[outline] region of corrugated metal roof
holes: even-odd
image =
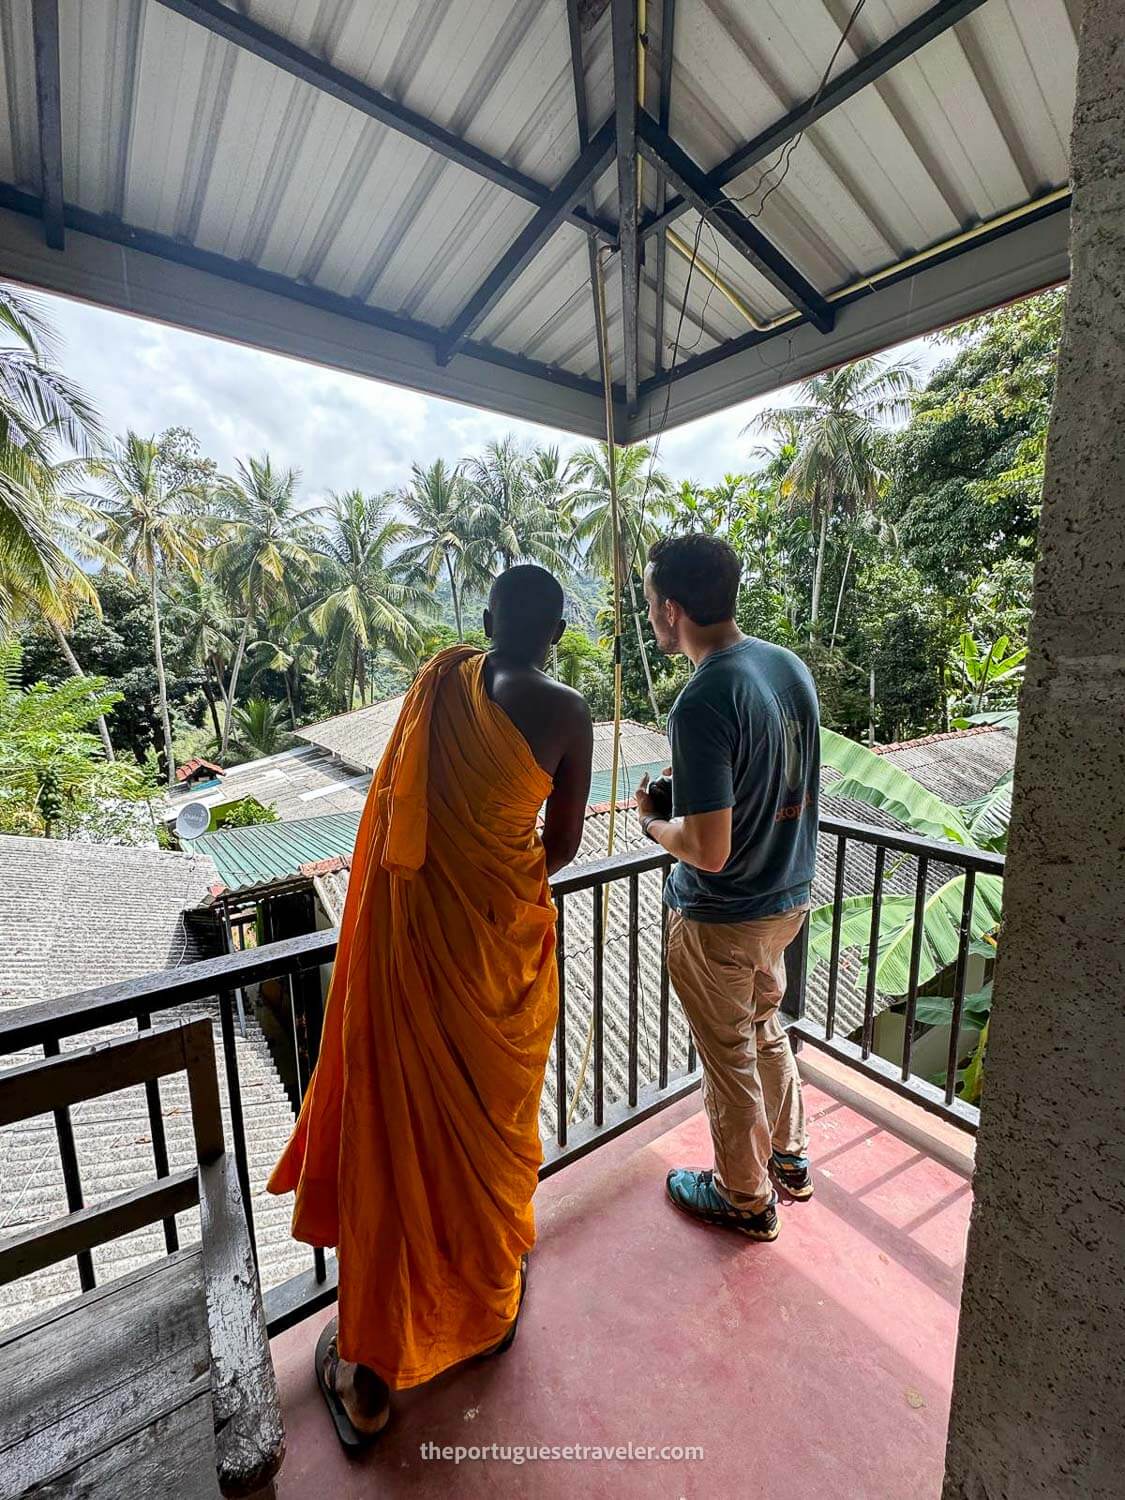
[[[471,349],[442,364],[434,349],[579,156],[582,147],[566,4],[536,0],[250,0],[236,9],[213,0],[60,0],[61,176],[41,169],[30,0],[11,0],[0,9],[0,274],[588,433],[601,431],[597,352],[587,258],[588,204],[612,244],[618,218],[616,162],[610,162],[473,331]],[[789,113],[815,96],[852,8],[837,0],[678,0],[667,132],[705,174],[772,131],[771,148],[724,180],[722,189],[836,313],[828,335],[795,316],[793,300],[716,231],[714,212],[698,234],[700,264],[687,291],[686,262],[701,223],[693,209],[644,241],[639,298],[639,412],[619,415],[620,436],[688,418],[1066,276],[1065,199],[1080,0],[867,0],[839,51],[827,86],[840,96],[788,153]],[[634,0],[575,0],[589,134],[614,116],[612,12],[632,16]],[[666,7],[648,0],[641,109],[658,114]],[[20,214],[36,216],[58,180],[69,208],[66,253],[48,252]],[[621,256],[609,255],[609,342],[616,382],[624,379]],[[656,170],[639,166],[642,233],[663,192]],[[679,378],[670,396],[660,383],[686,295]],[[658,351],[658,234],[669,234]],[[416,126],[371,108],[372,89]],[[850,93],[839,85],[856,66],[866,81]]]
[[[189,803],[199,802],[210,808],[219,807],[249,797],[274,810],[282,821],[294,821],[335,812],[362,812],[371,775],[343,763],[329,751],[317,745],[303,745],[293,749],[229,767],[216,785],[176,788],[167,798],[166,815],[172,819]]]
[[[301,738],[330,752],[348,765],[372,770],[376,769],[396,724],[403,700],[400,696],[300,728],[295,732]],[[621,728],[620,760],[625,767],[667,763],[669,747],[665,736],[633,721],[623,720]],[[593,772],[607,774],[611,772],[613,725],[608,720],[594,724]]]
[[[302,866],[353,852],[361,814],[344,812],[300,820],[217,830],[190,842],[193,852],[207,855],[216,867],[222,884],[230,891],[241,891],[298,877]]]
[[[402,694],[376,704],[342,714],[296,729],[297,736],[327,750],[350,766],[371,771],[376,769],[396,724],[403,700]]]

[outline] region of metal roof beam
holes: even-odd
[[[569,216],[572,209],[586,194],[594,181],[608,165],[615,148],[615,131],[608,122],[586,146],[542,208],[538,211],[452,323],[438,346],[437,359],[440,364],[447,363],[500,300]]]
[[[46,243],[52,249],[63,250],[65,245],[60,85],[58,0],[34,0],[32,12],[41,172],[41,199]]]
[[[621,267],[625,385],[627,406],[630,414],[636,406],[639,378],[639,313],[638,164],[638,77],[637,8],[635,0],[612,0],[612,41],[619,206],[618,237]]]
[[[708,176],[667,134],[648,114],[642,111],[637,118],[637,137],[641,153],[659,170],[663,170],[686,200],[795,307],[799,309],[823,334],[831,331],[834,320],[833,308],[803,275],[723,193]],[[625,216],[622,211],[621,220],[623,245]]]
[[[663,0],[661,23],[660,82],[658,109],[658,123],[667,133],[670,125],[670,109],[673,65],[676,0]],[[655,365],[657,373],[662,373],[665,366],[664,336],[665,332],[665,298],[667,251],[667,238],[662,233],[657,240],[656,255]],[[667,185],[663,172],[656,172],[656,197],[658,212],[664,211],[667,195]]]
[[[986,0],[939,0],[932,7],[845,70],[825,87],[819,97],[811,96],[749,142],[739,148],[707,175],[711,187],[718,190],[764,159],[798,133],[805,130],[953,26],[982,5]],[[692,206],[682,197],[668,203],[661,212],[649,218],[642,227],[642,239],[667,228]]]
[[[142,252],[153,257],[279,296],[434,348],[444,336],[442,329],[240,260],[236,260],[154,231],[132,227],[110,215],[99,215],[71,204],[64,207],[64,222],[71,231]],[[467,341],[462,352],[471,357],[556,386],[601,398],[601,383],[477,341]],[[0,181],[0,208],[39,218],[42,214],[42,200]],[[453,399],[469,399],[465,394]]]
[[[1051,193],[967,237],[961,237],[858,282],[844,293],[832,294],[839,318],[832,336],[827,340],[804,322],[792,321],[772,331],[751,331],[642,383],[638,413],[626,440],[639,442],[664,426],[694,420],[828,368],[881,351],[902,341],[957,322],[1064,280],[1068,273],[1067,194]],[[669,407],[668,386],[675,388]]]
[[[218,0],[156,0],[161,5],[370,117],[384,126],[415,141],[460,166],[541,208],[550,200],[553,190],[442,126],[348,74]],[[616,228],[611,224],[574,207],[567,216],[577,227],[611,244],[616,244]]]

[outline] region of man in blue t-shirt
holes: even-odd
[[[652,548],[644,580],[650,622],[661,651],[688,655],[696,669],[669,714],[673,817],[660,816],[644,777],[636,795],[642,829],[677,859],[667,883],[669,974],[688,1018],[703,1070],[703,1092],[714,1148],[715,1170],[672,1169],[666,1183],[673,1204],[707,1223],[734,1227],[758,1240],[773,1240],[779,1229],[771,1175],[792,1199],[812,1196],[800,1080],[779,1011],[785,988],[784,950],[800,931],[810,902],[818,824],[819,724],[815,685],[807,668],[792,652],[742,633],[733,619],[741,567],[730,545],[712,536],[693,534],[663,539]]]

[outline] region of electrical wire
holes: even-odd
[[[740,221],[760,219],[769,198],[785,181],[796,149],[805,134],[803,127],[780,147],[777,160],[762,171],[753,187],[740,197],[722,196],[717,203],[698,216],[691,258],[688,265],[665,393],[664,408],[652,444],[649,466],[641,499],[633,553],[629,561],[628,574],[632,577],[643,531],[644,517],[652,479],[669,415],[671,398],[681,346],[681,334],[691,287],[691,280],[699,250],[704,225],[717,210],[726,207],[738,210]],[[857,0],[822,75],[809,108],[815,110],[826,88],[836,63],[867,0]],[[757,194],[763,183],[781,165],[781,174],[766,191],[756,209],[748,214],[742,212],[740,205]],[[718,243],[716,238],[715,269],[717,275],[719,264]],[[691,348],[696,346],[702,336],[702,331]]]

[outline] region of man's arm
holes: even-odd
[[[591,779],[593,735],[591,714],[586,703],[576,695],[566,729],[567,743],[554,776],[554,786],[547,803],[542,835],[549,876],[572,862],[580,847]]]
[[[648,834],[669,853],[681,861],[706,872],[720,872],[725,866],[731,854],[732,824],[732,809],[728,807],[716,810],[667,819],[655,818],[648,826]],[[639,816],[643,819],[653,814],[652,800],[647,790],[649,778],[646,773],[637,789],[636,802]]]

